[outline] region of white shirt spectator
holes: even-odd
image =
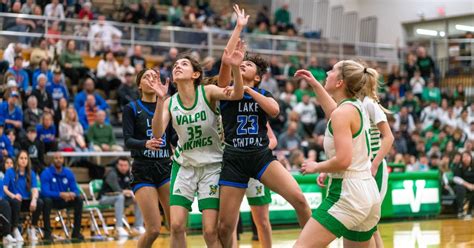
[[[279,95],[280,100],[281,100],[287,103],[292,107],[295,107],[297,103],[297,99],[295,94],[289,93],[284,92]]]
[[[118,29],[111,25],[103,21],[98,20],[100,21],[99,22],[91,26],[88,38],[92,42],[93,42],[95,38],[100,38],[103,43],[105,49],[111,46],[112,42],[112,36],[115,35],[119,37],[122,37],[122,32]]]
[[[441,109],[442,108],[436,107],[428,106],[424,108],[421,114],[421,120],[423,124],[423,127],[421,128],[425,129],[432,125],[435,119],[439,118],[441,117],[443,113]]]
[[[441,120],[442,124],[445,125],[450,126],[454,128],[458,127],[457,126],[457,118],[453,110],[448,110],[448,112],[445,112],[442,117]]]
[[[97,67],[97,77],[102,78],[100,77],[105,77],[110,75],[110,73],[117,75],[117,73],[119,66],[118,62],[114,60],[114,61],[111,62],[111,61],[100,60]]]
[[[466,134],[468,134],[470,131],[470,123],[474,121],[474,120],[468,117],[465,119],[464,119],[461,117],[460,116],[457,120],[457,128],[461,129]]]
[[[469,141],[474,141],[474,125],[471,121],[470,127],[467,133],[467,137]]]
[[[315,124],[317,120],[316,111],[314,104],[310,103],[306,104],[302,102],[299,102],[294,109],[294,111],[298,113],[300,115],[300,119],[302,123],[307,124]]]
[[[467,112],[468,110],[468,116],[473,119],[474,119],[474,102],[468,107]]]
[[[131,74],[135,74],[135,68],[132,66],[131,65],[125,66],[123,64],[118,67],[117,74],[118,78],[123,82],[125,82],[125,75],[127,72]]]
[[[64,9],[63,5],[59,3],[57,4],[49,3],[51,4],[46,5],[44,13],[44,15],[48,17],[52,17],[56,18],[65,19]]]
[[[422,94],[423,88],[425,84],[425,82],[423,78],[421,77],[414,77],[410,80],[410,84],[412,88],[412,92],[415,94]]]

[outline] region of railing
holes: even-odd
[[[304,38],[275,35],[265,35],[244,33],[243,38],[249,42],[249,52],[267,55],[294,56],[307,59],[312,56],[320,58],[335,58],[339,59],[356,58],[390,64],[398,63],[397,50],[393,45],[360,42],[354,43],[345,43],[338,41],[317,40]],[[122,32],[122,36],[117,42],[124,46],[141,45],[151,47],[153,52],[173,47],[184,49],[192,49],[201,51],[205,55],[220,55],[232,31],[216,29],[202,30],[169,26],[132,24],[126,23],[107,21],[107,25],[111,25]],[[4,13],[0,13],[0,18],[5,22],[9,18],[20,18],[34,21],[38,27],[34,31],[31,27],[27,32],[15,30],[0,30],[0,36],[15,38],[22,41],[28,41],[32,38],[43,37],[57,39],[70,39],[78,41],[79,49],[88,51],[94,55],[93,46],[94,40],[87,31],[93,25],[98,21],[86,21],[75,19],[67,19],[49,18],[44,16]],[[47,30],[56,21],[62,31],[60,35],[47,34]],[[81,34],[80,26],[84,27]]]

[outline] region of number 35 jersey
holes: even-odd
[[[204,86],[200,85],[196,89],[195,101],[192,107],[186,108],[183,104],[177,92],[172,96],[168,107],[172,120],[172,124],[178,136],[178,144],[173,157],[174,161],[182,166],[202,167],[209,164],[222,163],[223,147],[221,137],[219,131],[222,125],[218,111],[214,112],[210,106],[205,93]]]
[[[244,149],[245,151],[258,150],[268,147],[269,143],[267,132],[267,115],[263,109],[259,105],[249,94],[245,93],[243,99],[236,101],[221,101],[220,106],[224,128],[225,143],[227,147],[232,147],[238,149]],[[252,89],[267,97],[272,97],[271,93],[266,91],[263,89],[254,88]]]

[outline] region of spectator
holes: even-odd
[[[402,107],[399,113],[395,115],[395,122],[393,127],[395,131],[400,131],[402,125],[406,126],[408,132],[411,133],[416,130],[415,122],[413,116],[408,112],[408,108],[406,107]]]
[[[51,3],[47,4],[44,11],[44,15],[47,17],[51,18],[58,18],[62,20],[65,19],[64,8],[62,4],[58,2],[60,1],[58,0],[51,0]]]
[[[469,117],[472,119],[474,119],[474,102],[470,102],[472,103],[467,107]]]
[[[467,134],[468,140],[472,142],[474,141],[474,121],[471,121],[469,130]]]
[[[433,124],[434,120],[443,115],[442,111],[438,106],[437,102],[433,102],[435,101],[431,102],[429,106],[425,107],[421,113],[422,128],[425,129]]]
[[[184,26],[183,21],[182,23],[183,14],[183,10],[181,5],[180,5],[178,0],[172,0],[172,2],[168,9],[168,22],[172,24],[170,25],[177,26]]]
[[[38,74],[37,84],[35,88],[33,89],[32,96],[36,96],[38,103],[38,108],[44,111],[44,112],[48,112],[52,113],[54,108],[53,98],[51,94],[47,91],[46,87],[47,81],[47,76],[44,75],[46,74],[40,74],[39,76]]]
[[[389,87],[393,84],[395,80],[402,81],[402,77],[401,75],[399,66],[397,64],[393,64],[391,68],[391,71],[388,77],[387,84]]]
[[[56,46],[61,40],[58,36],[62,34],[61,33],[58,21],[56,21],[52,22],[52,23],[47,31],[47,34],[54,37],[48,38],[48,44],[52,46]]]
[[[31,20],[27,20],[23,18],[19,17],[8,17],[10,18],[5,18],[3,24],[3,30],[9,31],[24,32],[28,32],[30,28],[31,29],[35,29],[36,28],[36,24]],[[11,13],[16,14],[21,14],[21,2],[14,2],[11,9]],[[30,39],[29,37],[24,36],[20,36],[18,39],[21,44],[28,44]]]
[[[130,102],[135,100],[139,98],[139,91],[134,81],[135,81],[132,73],[127,72],[125,75],[125,80],[121,85],[118,90],[118,97],[120,109],[123,109],[124,106]]]
[[[40,67],[40,62],[44,60],[44,61],[48,62],[49,58],[48,43],[45,38],[41,38],[38,42],[38,46],[33,48],[31,52],[30,59],[30,67],[36,69],[39,65]],[[33,79],[33,82],[37,81]],[[34,88],[35,84],[33,84]]]
[[[68,102],[65,98],[61,98],[59,101],[59,105],[55,112],[54,113],[54,123],[56,127],[59,127],[60,122],[66,118],[67,112],[67,108],[69,107],[69,103]]]
[[[300,137],[297,133],[298,125],[295,121],[291,121],[288,126],[288,127],[287,131],[281,134],[278,139],[279,140],[278,145],[279,149],[288,151],[292,151],[298,149],[300,149],[301,141],[302,141]]]
[[[7,71],[10,72],[15,78],[15,80],[20,89],[24,92],[32,91],[31,90],[29,80],[29,76],[27,72],[23,67],[23,57],[19,56],[16,56],[14,60],[14,65]]]
[[[309,87],[307,82],[305,80],[301,79],[298,81],[299,87],[299,88],[295,90],[294,94],[296,97],[297,102],[299,103],[303,100],[303,96],[305,95],[309,95],[311,98],[316,96],[313,90]]]
[[[291,19],[291,15],[289,11],[288,10],[289,5],[286,2],[282,7],[277,10],[276,11],[274,15],[274,23],[278,26],[280,30],[284,30],[290,25]]]
[[[72,107],[68,107],[65,119],[62,120],[59,125],[59,144],[58,148],[62,151],[78,151],[76,152],[84,151],[88,151],[86,142],[84,138],[84,132],[82,127],[78,120],[77,111]]]
[[[126,82],[126,74],[133,75],[135,74],[135,68],[129,63],[131,63],[130,58],[126,57],[123,60],[122,64],[119,67],[117,72],[117,76],[118,76],[122,83]]]
[[[44,143],[45,147],[45,152],[56,151],[57,149],[57,143],[56,136],[57,132],[56,127],[53,122],[53,117],[51,113],[45,112],[42,117],[41,122],[41,123],[36,126],[38,137],[39,140]]]
[[[466,110],[467,112],[467,109],[465,109],[463,100],[459,99],[455,99],[454,104],[453,110],[456,116],[460,116],[463,110]]]
[[[258,12],[256,17],[256,21],[255,22],[258,27],[259,25],[260,27],[261,23],[265,23],[266,27],[270,26],[270,20],[268,8],[266,5],[262,5],[261,9]]]
[[[275,97],[280,95],[279,88],[277,81],[272,77],[270,72],[268,69],[262,76],[262,78],[260,84],[259,83],[258,87],[270,92]]]
[[[421,155],[419,159],[415,164],[407,165],[406,170],[407,171],[428,171],[429,169],[429,161],[427,156],[423,154],[424,155]]]
[[[316,110],[315,106],[314,105],[310,100],[310,96],[308,94],[304,94],[306,95],[303,95],[303,101],[299,103],[295,106],[294,111],[298,113],[300,115],[300,119],[304,130],[305,136],[306,137],[311,137],[315,127],[317,121]]]
[[[453,172],[454,176],[453,180],[455,183],[454,189],[456,194],[456,202],[457,208],[458,218],[464,218],[462,217],[472,218],[472,210],[474,202],[474,165],[473,161],[472,156],[469,152],[463,152],[462,155],[461,163],[453,168]],[[466,215],[464,215],[464,202],[466,199],[468,202],[468,210]]]
[[[115,58],[113,52],[109,51],[103,54],[103,59],[99,61],[97,68],[97,76],[99,80],[99,85],[102,87],[98,87],[105,91],[107,96],[109,95],[110,91],[116,89],[121,83],[118,77],[118,71],[119,65]]]
[[[14,237],[18,242],[22,242],[23,240],[22,236],[18,228],[20,217],[20,211],[25,211],[32,212],[32,226],[28,231],[30,241],[34,242],[38,240],[36,234],[36,230],[38,227],[39,216],[43,210],[43,201],[39,197],[36,173],[32,170],[32,166],[27,151],[21,151],[17,157],[14,167],[7,170],[4,179],[3,190],[9,201],[12,213],[12,224]]]
[[[82,58],[80,54],[76,51],[75,40],[68,40],[66,44],[66,50],[62,52],[59,58],[59,62],[64,71],[66,75],[71,81],[73,85],[78,85],[80,79],[82,79],[88,74],[88,70],[85,66]]]
[[[123,151],[122,147],[116,144],[115,136],[113,130],[112,125],[105,123],[106,119],[106,115],[105,111],[99,110],[96,115],[95,123],[91,126],[87,132],[87,137],[89,142],[91,142],[93,147],[95,151]]]
[[[425,81],[421,76],[420,72],[418,70],[414,72],[414,76],[410,79],[410,86],[412,87],[412,91],[414,95],[421,99],[422,97],[423,89],[425,85]]]
[[[146,69],[146,64],[147,64],[145,59],[142,55],[142,49],[140,45],[135,45],[132,56],[130,56],[131,64],[134,68],[135,66],[136,71],[140,71],[141,70],[137,70],[136,67],[137,65],[141,65],[143,70],[145,67]]]
[[[408,91],[406,94],[404,99],[402,103],[402,107],[407,107],[408,111],[408,112],[413,114],[413,116],[418,116],[420,112],[420,107],[419,98],[416,98],[413,93],[412,91]]]
[[[44,160],[45,150],[44,145],[37,137],[37,132],[35,126],[30,126],[27,130],[26,138],[23,139],[21,143],[21,150],[27,151],[32,164],[32,169],[35,173],[40,174],[45,166],[46,165]]]
[[[14,156],[18,155],[21,149],[19,141],[15,138],[17,137],[14,130],[10,129],[9,129],[5,131],[5,133],[9,140],[12,145],[14,152]]]
[[[100,42],[102,42],[104,46],[104,50],[111,46],[112,42],[112,36],[115,35],[119,37],[122,37],[122,32],[118,29],[110,24],[106,22],[106,19],[104,15],[100,15],[98,18],[97,23],[91,26],[88,38],[93,43],[95,38],[98,38]]]
[[[39,18],[31,21],[34,23],[35,27],[32,27],[29,31],[29,32],[34,33],[44,34],[46,30],[45,28],[46,20],[43,19],[43,14],[41,6],[35,5],[33,9],[33,15],[34,15]]]
[[[17,105],[21,103],[18,101],[20,96],[17,91],[10,91],[5,94],[5,99],[0,105],[0,122],[5,124],[5,129],[14,129],[18,132],[20,132],[22,127],[23,119],[23,113],[21,108]]]
[[[135,201],[133,192],[130,187],[131,177],[130,166],[128,158],[124,157],[119,157],[115,167],[111,169],[105,174],[102,188],[99,195],[99,203],[101,204],[114,205],[116,223],[115,223],[117,236],[128,236],[128,232],[124,229],[122,220],[124,215],[124,211],[126,206],[134,202],[134,216],[135,214],[134,229],[139,233],[144,233],[145,231],[143,224],[143,218],[140,209]]]
[[[124,56],[125,54],[125,49],[122,45],[121,37],[115,34],[112,35],[112,40],[110,46],[108,47],[109,51],[118,56]]]
[[[465,108],[461,113],[461,114],[457,120],[457,124],[456,127],[461,130],[467,135],[469,132],[470,127],[470,123],[474,121],[474,119],[470,118],[469,119],[468,112]]]
[[[409,53],[407,57],[407,60],[404,65],[404,69],[406,76],[407,80],[411,80],[414,76],[416,71],[418,71],[417,64],[417,59],[415,55],[411,53]]]
[[[3,164],[0,169],[0,185],[2,189],[0,189],[0,236],[3,240],[3,245],[7,247],[11,244],[18,241],[14,238],[13,238],[12,234],[11,221],[12,223],[11,214],[11,209],[8,201],[5,196],[3,189],[4,182],[3,183],[4,177],[4,172],[13,166],[13,159],[9,158],[5,160]]]
[[[296,106],[297,102],[297,99],[295,95],[294,94],[294,85],[291,81],[287,81],[285,85],[285,90],[280,95],[280,100],[284,101],[284,102],[292,107]]]
[[[434,78],[435,66],[434,60],[430,57],[432,56],[427,55],[426,51],[424,47],[421,46],[417,48],[417,65],[422,77],[423,77],[425,81],[430,81],[430,78]]]
[[[456,128],[458,123],[458,120],[454,111],[452,107],[449,107],[447,113],[444,113],[441,119],[441,120],[444,126],[445,125],[455,128]]]
[[[104,110],[109,108],[108,104],[107,103],[101,95],[95,90],[95,86],[94,82],[91,78],[87,78],[84,82],[84,89],[75,96],[74,101],[74,108],[78,111],[83,107],[85,106],[87,96],[92,94],[95,98],[96,104],[100,106],[100,109]]]
[[[89,2],[84,2],[80,11],[79,10],[78,18],[80,19],[84,19],[84,17],[87,17],[89,21],[94,19],[93,13],[91,9],[92,5],[92,3],[88,1]]]
[[[4,123],[0,122],[0,161],[4,161],[7,157],[12,158],[14,157],[14,150],[9,138],[8,137],[4,132],[5,128]]]
[[[52,209],[74,208],[74,225],[72,234],[72,238],[81,240],[85,239],[81,233],[81,226],[83,202],[73,173],[70,169],[63,166],[64,162],[64,157],[58,153],[53,154],[53,165],[45,169],[41,174],[40,180],[41,182],[41,192],[44,202],[44,222],[44,240],[52,240],[51,234],[50,215]]]
[[[54,71],[53,79],[52,83],[47,86],[46,89],[48,93],[52,96],[53,103],[54,105],[54,109],[57,110],[59,106],[59,100],[63,98],[67,99],[69,98],[68,91],[63,80],[63,76],[61,70],[60,71],[59,69]]]
[[[39,67],[34,70],[33,75],[32,84],[32,88],[33,90],[37,88],[38,80],[39,75],[42,74],[45,76],[46,84],[45,83],[46,86],[52,83],[53,79],[53,72],[50,70],[49,63],[47,60],[43,59],[38,63]]]
[[[310,59],[310,63],[308,67],[308,69],[317,80],[317,81],[321,83],[325,81],[326,77],[326,71],[320,65],[319,67],[318,61],[316,57],[311,57]]]
[[[79,120],[84,130],[88,130],[89,126],[95,123],[96,117],[96,115],[99,110],[104,110],[96,103],[95,96],[89,93],[86,97],[86,102],[83,107],[80,108],[78,112],[79,118]]]
[[[11,67],[15,65],[14,64],[15,57],[20,56],[22,56],[22,51],[23,49],[21,44],[19,43],[10,43],[4,51],[3,56],[2,67],[2,71],[1,69],[0,73],[3,73]]]
[[[32,126],[34,127],[38,124],[39,124],[41,117],[43,114],[43,110],[39,108],[38,107],[38,103],[37,98],[33,95],[29,96],[27,102],[27,107],[24,114],[24,127],[28,127]]]
[[[20,10],[21,14],[25,14],[30,15],[33,13],[33,9],[35,5],[34,0],[26,0],[25,4],[24,2]]]

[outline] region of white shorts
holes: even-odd
[[[348,177],[340,178],[330,178],[329,185],[328,194],[319,207],[314,212],[312,217],[337,237],[343,237],[349,240],[361,242],[369,241],[376,229],[376,226],[380,218],[381,205],[380,194],[374,179],[369,172],[359,174],[355,173]]]
[[[271,194],[269,189],[264,186],[264,184],[257,180],[253,178],[249,178],[248,186],[246,190],[246,195],[248,202],[250,206],[259,206],[268,204],[272,202]]]
[[[219,209],[219,181],[222,165],[221,163],[211,164],[201,167],[194,167],[190,166],[186,167],[181,166],[175,162],[173,162],[172,168],[170,190],[171,191],[170,198],[170,206],[181,206],[186,208],[191,211],[191,206],[194,200],[195,195],[197,194],[199,210],[201,211],[207,209]]]

